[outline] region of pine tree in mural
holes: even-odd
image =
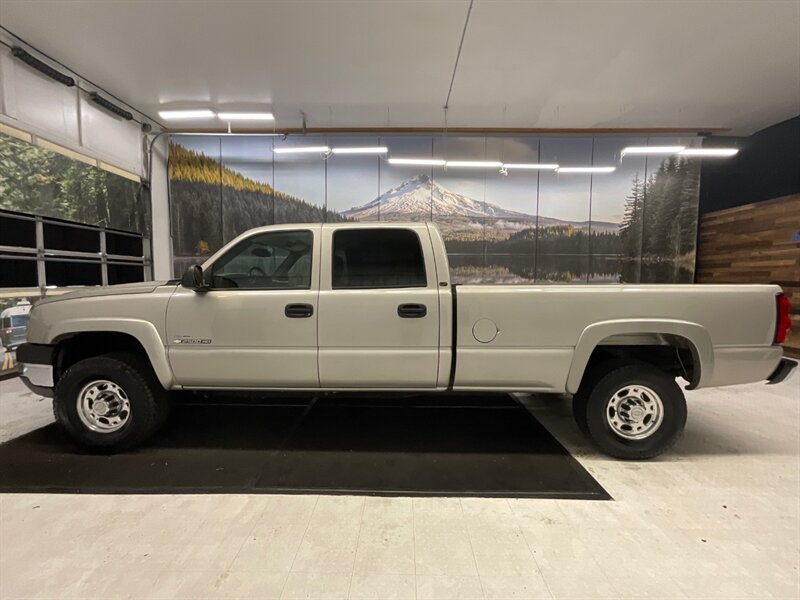
[[[17,211],[146,233],[149,229],[149,209],[140,184],[13,137],[0,134],[0,208]]]
[[[670,157],[663,161],[657,171],[644,182],[637,175],[632,184],[631,192],[626,199],[624,218],[620,226],[620,233],[624,254],[627,258],[681,262],[691,262],[695,249],[698,205],[697,194],[699,179],[699,162]]]
[[[169,173],[175,251],[176,255],[193,256],[198,254],[198,243],[202,240],[209,252],[213,252],[241,233],[251,228],[276,223],[306,223],[347,220],[339,215],[292,196],[275,190],[270,185],[252,180],[225,166],[215,159],[176,144],[171,144],[169,154]]]
[[[642,235],[642,211],[644,196],[644,182],[639,178],[638,172],[632,183],[631,194],[626,197],[625,210],[623,220],[620,226],[620,237],[622,241],[622,249],[625,256],[630,257],[639,257]]]

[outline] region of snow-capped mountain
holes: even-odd
[[[421,174],[387,191],[377,198],[362,206],[352,208],[342,213],[345,217],[356,220],[406,220],[443,219],[456,217],[468,220],[489,218],[507,220],[515,224],[514,229],[531,227],[536,221],[536,216],[522,212],[505,209],[492,203],[479,201],[449,190],[433,181],[430,176]],[[539,224],[544,226],[571,225],[578,228],[588,228],[589,222],[572,222],[539,215]],[[596,231],[615,231],[619,228],[616,223],[592,222],[592,229]]]
[[[419,175],[395,188],[390,189],[376,199],[361,207],[354,207],[342,214],[347,217],[359,220],[376,218],[380,215],[381,219],[408,218],[417,216],[430,218],[432,210],[435,217],[461,217],[484,218],[488,217],[530,219],[535,220],[535,216],[519,212],[507,210],[495,205],[478,201],[451,191],[437,184],[427,175]]]

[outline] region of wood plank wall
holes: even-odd
[[[792,238],[800,235],[800,194],[796,194],[709,213],[701,216],[697,254],[696,283],[776,283],[782,286],[792,305],[792,327],[784,347],[787,356],[800,357],[800,240]]]

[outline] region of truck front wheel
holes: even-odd
[[[78,444],[87,449],[99,452],[116,452],[129,449],[139,444],[155,432],[165,419],[168,408],[168,397],[149,367],[136,356],[127,354],[108,354],[82,360],[69,367],[59,380],[55,388],[53,404],[56,421],[63,426]]]
[[[584,402],[578,403],[574,408],[584,413],[575,417],[585,423],[590,436],[602,452],[614,457],[624,459],[647,459],[661,454],[673,445],[683,430],[688,415],[684,394],[673,378],[652,366],[637,364],[615,368],[594,381],[591,389],[587,391]]]

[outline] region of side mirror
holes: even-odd
[[[208,290],[208,286],[205,282],[202,267],[199,265],[193,265],[185,272],[181,281],[181,286],[191,289],[197,292],[204,292]]]

